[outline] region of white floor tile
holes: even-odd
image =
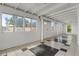
[[[8,52],[7,55],[10,56],[16,56],[17,54],[21,54],[23,52],[20,50],[15,50],[17,51]]]
[[[57,52],[55,56],[65,56],[66,52],[60,51],[58,52]]]
[[[21,56],[36,56],[29,50],[26,51],[21,54]],[[19,56],[19,55],[20,54],[16,55]]]

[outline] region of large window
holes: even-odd
[[[51,31],[53,32],[55,28],[55,22],[51,22]]]
[[[31,31],[34,32],[38,29],[36,27],[37,21],[32,19],[31,26]]]
[[[29,31],[34,32],[36,31],[36,25],[37,21],[33,19],[27,18],[25,18],[24,21],[25,27],[25,31]]]
[[[26,32],[31,32],[29,31],[34,32],[36,31],[36,28],[37,20],[32,19],[28,18],[25,18],[17,16],[5,14],[2,14],[2,28],[3,32],[21,32],[25,31]]]
[[[44,20],[44,31],[50,31],[50,21]]]
[[[24,19],[25,31],[29,32],[27,31],[31,31],[31,19],[27,18]]]
[[[2,15],[2,28],[3,32],[13,32],[14,22],[13,15],[3,14]]]
[[[23,18],[21,17],[16,17],[15,24],[15,31],[18,32],[23,31]]]

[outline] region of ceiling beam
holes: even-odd
[[[79,7],[79,3],[78,5],[74,6],[71,7],[60,11],[47,15],[47,16],[51,17],[49,16],[57,15],[70,10],[75,9],[78,7]]]
[[[55,17],[65,15],[73,12],[77,12],[76,11],[75,9],[70,9],[70,10],[62,12],[62,13],[54,15],[49,16],[51,17]]]
[[[59,4],[53,5],[51,4],[49,5],[44,8],[41,9],[43,10],[38,10],[40,11],[36,14],[40,15],[44,15],[50,12],[51,11],[55,10],[55,9],[60,7],[66,4]]]
[[[15,9],[19,7],[20,3],[16,3],[19,4],[15,6]]]
[[[44,8],[50,4],[48,3],[43,3],[43,5],[37,8],[38,9],[34,12],[37,13]]]
[[[67,23],[60,21],[53,17],[52,19],[52,17],[48,17],[43,15],[42,17],[43,17],[56,21],[54,22],[59,22],[65,24]]]

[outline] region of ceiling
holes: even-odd
[[[6,5],[14,8],[15,9],[19,9],[25,11],[29,11],[29,12],[37,14],[39,16],[43,16],[43,15],[57,20],[67,23],[70,22],[76,22],[77,15],[76,17],[77,13],[76,15],[76,9],[79,4],[75,3],[5,3]]]

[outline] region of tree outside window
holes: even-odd
[[[3,14],[2,15],[2,26],[3,32],[13,32],[13,28],[14,24],[13,15]]]
[[[72,31],[71,25],[69,23],[67,26],[67,32],[71,33]]]

